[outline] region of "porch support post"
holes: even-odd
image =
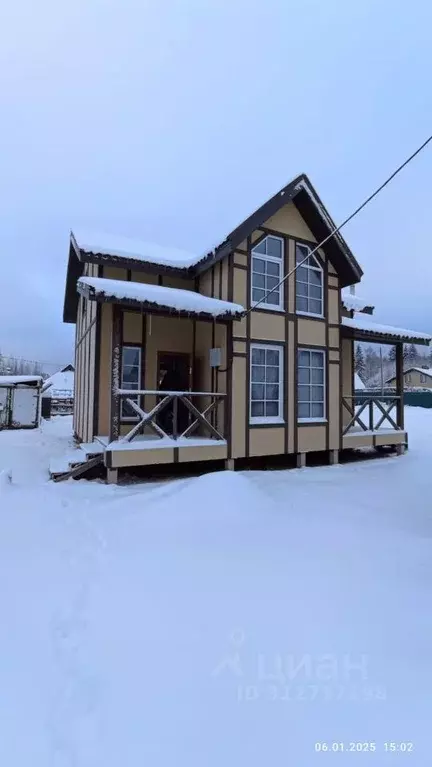
[[[120,431],[120,400],[117,391],[120,387],[121,350],[122,322],[122,311],[118,305],[113,304],[112,319],[112,345],[111,368],[111,387],[110,410],[110,442],[118,440]]]
[[[396,343],[396,393],[399,398],[396,405],[397,420],[397,424],[400,429],[404,429],[404,405],[403,398],[404,382],[403,377],[404,373],[403,368],[403,342]]]
[[[330,465],[335,465],[339,463],[339,450],[335,449],[329,451],[329,461]]]
[[[300,469],[300,468],[304,468],[306,465],[306,453],[297,453],[296,458],[296,467]]]
[[[118,482],[118,469],[112,469],[108,468],[107,471],[107,484],[117,484]]]

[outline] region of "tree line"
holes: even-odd
[[[0,351],[0,375],[38,375],[43,377],[47,377],[43,370],[42,363],[35,361],[31,361],[11,356],[2,355]]]

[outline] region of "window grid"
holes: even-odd
[[[326,418],[325,398],[326,394],[325,369],[326,361],[325,352],[320,350],[306,349],[298,349],[298,371],[297,394],[298,400],[297,409],[298,421],[305,421],[322,420]]]
[[[121,380],[121,389],[140,389],[141,373],[141,347],[137,346],[122,346],[122,353]],[[121,404],[121,419],[125,421],[134,421],[139,419],[138,415],[129,404],[122,399]],[[131,397],[139,406],[139,396]]]
[[[251,345],[250,378],[250,419],[251,423],[283,421],[283,399],[282,395],[283,379],[283,348],[267,345]]]
[[[283,276],[283,263],[284,259],[283,246],[283,239],[269,235],[252,249],[251,301],[253,305],[261,301],[260,307],[270,309],[283,309],[283,285],[281,285],[269,295],[265,295],[276,286],[281,280]]]
[[[296,269],[296,310],[300,313],[310,314],[316,316],[323,316],[323,270],[315,256],[311,255],[303,264]],[[305,258],[310,251],[309,245],[296,244],[296,265],[300,264]]]

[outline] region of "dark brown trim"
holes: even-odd
[[[211,269],[211,296],[214,297],[214,290],[215,278],[214,280],[215,274],[214,275],[215,269],[215,268],[214,265]]]
[[[247,339],[246,336],[234,336],[233,334],[233,341],[237,341],[241,342],[246,343]]]
[[[284,451],[287,455],[289,451],[290,404],[289,392],[290,388],[289,383],[290,372],[289,367],[289,330],[290,326],[289,305],[289,280],[285,278],[284,285],[285,330],[285,339],[283,376],[284,398],[284,418],[285,422],[284,427]],[[289,256],[290,242],[289,237],[284,236],[284,277],[287,278],[289,271]]]
[[[163,286],[163,276],[162,274],[158,274],[158,284],[159,286]]]
[[[127,269],[127,275],[126,277],[127,281],[131,281],[132,277],[132,271],[131,269]]]
[[[352,339],[356,341],[364,341],[374,343],[393,345],[400,343],[413,343],[417,345],[427,345],[430,343],[423,338],[402,337],[402,338],[389,335],[381,334],[371,331],[365,331],[348,327],[342,324],[341,327],[341,333],[344,338]]]
[[[294,435],[294,453],[297,454],[299,441],[298,440],[298,351],[299,347],[298,342],[298,316],[296,313],[294,324],[294,369],[293,373],[294,381],[294,417],[293,421]],[[294,301],[296,304],[296,292],[294,289]]]
[[[146,389],[147,368],[146,361],[146,355],[147,345],[146,341],[147,329],[147,315],[144,313],[142,313],[142,330],[141,353],[141,383],[142,389]],[[140,398],[140,405],[144,411],[146,408],[145,395]]]
[[[339,292],[339,287],[337,286],[333,286],[335,285],[328,284],[328,290],[334,290],[338,292]]]
[[[278,315],[284,318],[285,314],[286,314],[284,310],[283,309],[279,310],[271,309],[266,309],[258,307],[259,308],[253,308],[252,311],[256,314],[260,313],[261,314],[267,314]]]
[[[328,291],[329,287],[328,282],[328,264],[326,260],[324,264],[324,285],[325,307],[324,306],[326,325],[325,332],[326,336],[325,345],[326,345],[325,358],[326,397],[326,411],[325,415],[327,420],[326,427],[326,450],[330,450],[330,386],[329,363],[329,300]]]
[[[248,358],[247,357],[247,352],[234,352],[233,350],[232,355],[234,357]]]
[[[250,338],[249,340],[251,344],[255,344],[273,346],[283,346],[287,343],[286,342],[285,340],[274,340],[263,338]],[[238,340],[246,340],[244,339],[235,339]]]
[[[343,365],[343,349],[342,336],[340,331],[341,315],[342,310],[341,301],[341,297],[339,297],[338,306],[339,332],[339,450],[343,450],[343,416],[344,418],[343,409],[343,372],[344,374]]]
[[[327,324],[326,317],[317,317],[299,312],[297,316],[299,320],[304,320],[314,322],[324,323]]]
[[[329,422],[328,419],[324,419],[326,420],[319,420],[307,422],[297,421],[298,428],[322,427],[327,427]],[[323,451],[317,451],[320,452],[325,452]]]
[[[223,262],[221,260],[219,263],[219,299],[222,300],[222,281],[223,271],[222,266]]]
[[[178,447],[174,447],[173,450],[173,463],[179,463],[179,449]]]
[[[112,468],[112,451],[110,450],[106,450],[104,454],[104,462],[105,466],[108,470]]]
[[[95,359],[94,382],[93,418],[93,440],[98,432],[99,419],[100,389],[100,360],[101,342],[102,320],[102,307],[97,304],[96,311],[96,325],[95,348]],[[102,277],[103,267],[99,265],[98,270],[98,277]]]
[[[336,365],[340,365],[340,360],[330,360],[329,358],[328,363],[329,365],[333,365],[332,364]]]
[[[245,395],[245,456],[247,459],[250,455],[250,436],[249,431],[250,409],[250,359],[251,333],[251,312],[248,310],[246,317],[246,377],[245,386],[246,390]],[[251,304],[251,268],[247,268],[246,305],[245,309],[249,309]],[[250,233],[247,237],[248,264],[251,264],[251,254],[252,246]]]
[[[282,423],[278,422],[279,423],[273,423],[269,422],[267,423],[259,424],[249,423],[249,429],[268,429],[281,428],[286,429],[286,422]]]
[[[185,269],[146,262],[142,260],[128,259],[121,257],[109,256],[102,254],[96,254],[80,250],[79,255],[79,261],[82,263],[88,263],[114,267],[133,271],[146,272],[150,274],[157,274],[162,273],[180,277],[184,279],[189,279],[194,276],[194,269]]]
[[[396,410],[397,418],[397,424],[400,429],[404,429],[404,374],[403,343],[396,343],[396,394],[399,398],[397,402]]]
[[[234,268],[237,269],[245,271],[247,271],[249,267],[247,265],[239,264],[234,262]]]
[[[111,362],[111,389],[110,422],[110,442],[118,439],[120,432],[120,399],[116,393],[120,385],[121,365],[121,350],[123,338],[122,325],[123,327],[123,313],[119,306],[114,303],[112,317],[112,339]]]
[[[234,252],[234,257],[236,253],[237,253],[241,255],[248,255],[247,250],[242,249],[238,247],[237,247]]]
[[[328,346],[328,350],[330,351],[334,351],[338,352],[340,351],[339,346]]]
[[[336,329],[340,329],[340,322],[338,323],[334,323],[328,322],[329,328]],[[340,313],[340,303],[339,305],[339,315]]]
[[[226,339],[227,349],[227,361],[226,384],[227,398],[224,404],[224,431],[227,444],[227,457],[232,458],[232,396],[233,358],[232,325],[227,327]]]

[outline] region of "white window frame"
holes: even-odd
[[[137,389],[141,388],[140,384],[142,375],[142,347],[134,344],[123,344],[121,348],[121,383],[120,388],[125,389],[129,388],[124,384],[123,373],[124,366],[123,357],[124,350],[131,349],[138,351],[139,357],[138,368],[139,372]],[[124,398],[121,398],[120,411],[120,418],[121,422],[134,422],[139,420],[140,416],[137,414],[134,416],[128,416],[123,414],[124,402],[125,402]],[[134,390],[131,388],[131,399],[136,399],[139,406],[140,395],[133,395]]]
[[[306,261],[302,265],[302,267],[315,272],[319,272],[321,275],[321,289],[322,293],[321,302],[321,313],[316,313],[297,309],[298,298],[297,293],[298,269],[296,269],[295,291],[296,309],[296,314],[311,317],[317,317],[322,318],[325,316],[324,311],[324,305],[325,297],[324,293],[325,287],[324,272],[323,268],[320,264],[319,259],[314,253],[312,258],[314,258],[319,266],[311,266]],[[308,244],[300,242],[295,242],[295,261],[297,266],[297,248],[306,248],[310,256],[312,249]],[[302,296],[300,297],[310,299],[309,294],[308,296]],[[302,258],[306,258],[305,254]],[[320,299],[312,299],[317,301]]]
[[[280,345],[253,343],[250,347],[249,378],[250,378],[249,395],[249,423],[252,425],[269,424],[281,424],[285,423],[283,412],[284,393],[284,347]],[[279,397],[278,401],[279,409],[279,414],[276,416],[252,416],[252,349],[261,349],[275,351],[278,353],[279,365],[278,363],[279,375],[278,383],[279,387]]]
[[[301,385],[308,385],[313,386],[312,382],[309,384],[301,384],[298,379],[298,372],[297,374],[297,379],[296,383],[297,389],[296,393],[297,407],[297,421],[299,424],[304,423],[326,423],[328,419],[327,408],[327,359],[327,352],[320,348],[299,346],[297,349],[297,358],[296,362],[298,371],[299,367],[299,355],[301,351],[320,353],[323,357],[323,409],[324,415],[321,417],[298,417],[298,410],[299,403],[298,396],[298,387]],[[313,400],[308,400],[309,404],[313,404]]]
[[[284,239],[275,235],[267,235],[263,239],[253,245],[251,251],[251,260],[250,267],[251,271],[250,275],[251,279],[250,298],[252,307],[259,304],[259,309],[263,309],[273,311],[284,311],[284,282],[279,287],[279,304],[267,304],[263,298],[261,301],[253,301],[253,273],[253,258],[255,257],[265,261],[280,264],[280,271],[278,279],[278,283],[284,278]],[[254,252],[256,248],[268,239],[278,240],[281,244],[281,258]],[[269,292],[267,289],[266,294]]]
[[[427,381],[426,375],[424,374],[420,374],[420,383],[426,383]]]

